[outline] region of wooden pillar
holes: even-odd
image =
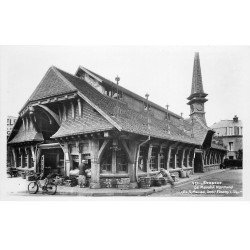
[[[15,148],[12,148],[11,150],[12,152],[14,164],[14,167],[17,168],[17,159],[16,152]]]
[[[160,165],[161,159],[161,155],[163,155],[162,149],[162,145],[160,145],[159,151],[157,157],[158,155],[157,160],[157,170],[160,171]]]
[[[186,159],[186,166],[189,167],[190,167],[189,160],[190,156],[191,148],[189,148],[188,151]]]
[[[76,141],[76,146],[78,154],[79,165],[80,165],[82,161],[82,157],[81,146],[79,141]]]
[[[72,167],[72,163],[71,156],[69,151],[69,147],[68,142],[63,142],[65,143],[61,144],[62,150],[63,148],[64,156],[64,167],[65,175],[68,176],[69,176],[69,173]]]
[[[35,149],[33,145],[30,146],[31,155],[33,163],[34,169],[36,169],[36,162]]]
[[[177,161],[178,155],[180,148],[181,147],[177,147],[175,152],[174,159],[175,163],[174,161],[174,167],[175,169],[178,168]]]
[[[96,189],[100,188],[100,158],[102,157],[98,157],[99,149],[99,140],[95,139],[91,139],[93,140],[90,140],[90,144],[91,160],[91,177],[90,188]]]
[[[190,156],[192,157],[191,160],[191,166],[194,170],[194,165],[195,153],[195,149],[193,149],[193,154]]]
[[[138,143],[134,141],[130,141],[129,140],[128,145],[127,144],[125,140],[122,140],[122,143],[127,154],[128,162],[128,171],[130,179],[130,188],[135,188],[138,186],[136,180],[136,158],[138,151]],[[129,148],[128,146],[129,145]]]
[[[21,162],[20,163],[20,167],[23,168],[23,153],[21,148],[19,146],[18,150],[19,149],[20,160]]]
[[[29,148],[25,147],[25,154],[27,158],[27,168],[30,168],[30,162],[28,149]]]
[[[152,151],[153,146],[150,144],[149,147],[148,151],[147,164],[147,175],[150,171],[150,162]]]
[[[168,149],[168,155],[167,162],[166,166],[168,170],[170,168],[170,164],[171,154],[172,148],[170,145]]]
[[[185,156],[186,148],[183,148],[182,156],[181,161],[181,168],[186,167],[183,165]]]
[[[116,169],[118,166],[117,165],[116,152],[113,148],[112,154],[112,158],[111,171],[114,175],[115,174],[117,170]],[[118,145],[118,141],[117,139],[113,139],[113,146],[117,146]]]

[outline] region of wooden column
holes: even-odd
[[[128,171],[130,179],[130,188],[135,188],[138,186],[136,180],[136,158],[138,149],[138,145],[140,145],[135,141],[128,141],[128,143],[127,144],[125,140],[120,141],[122,142],[124,148],[126,153],[127,153],[128,163]]]
[[[193,153],[191,157],[192,157],[191,160],[191,166],[194,170],[194,165],[195,153],[195,149],[193,149]]]
[[[30,166],[29,153],[27,147],[25,147],[25,154],[27,158],[27,168],[30,168]]]
[[[191,149],[192,148],[188,148],[188,152],[186,158],[186,166],[189,167],[190,167],[189,160]]]
[[[160,167],[161,155],[163,155],[162,149],[162,145],[160,145],[159,151],[157,157],[157,170],[160,171]]]
[[[93,140],[90,140],[90,145],[91,159],[91,179],[90,188],[91,188],[95,189],[100,188],[100,161],[101,157],[97,156],[99,155],[99,140],[95,139],[91,139]],[[106,144],[107,146],[107,143]]]
[[[80,141],[76,141],[76,146],[78,154],[79,165],[80,165],[82,161],[82,157],[81,146],[79,142]]]
[[[39,162],[41,155],[42,150],[39,148],[38,147],[36,154],[36,156],[35,169],[37,173],[39,170]]]
[[[170,168],[170,164],[171,154],[172,148],[170,145],[168,149],[168,155],[167,162],[166,166],[168,170]]]
[[[114,175],[116,172],[117,165],[116,167],[117,163],[116,156],[116,152],[113,148],[112,155],[112,162],[111,167],[111,171]],[[118,145],[118,141],[117,139],[113,139],[113,146]]]
[[[178,168],[177,163],[178,151],[179,153],[180,147],[177,147],[175,153],[174,159],[175,163],[174,161],[174,167],[175,169]]]
[[[186,148],[183,148],[182,156],[181,161],[181,168],[185,167],[184,166],[184,164],[183,166],[185,156]]]
[[[30,149],[32,158],[34,169],[36,169],[36,159],[35,152],[35,148],[32,144],[30,147]]]
[[[63,142],[65,143],[61,144],[61,148],[63,149],[64,155],[64,167],[65,175],[68,176],[69,176],[69,173],[72,167],[72,162],[71,155],[70,155],[68,142]]]
[[[15,148],[12,148],[11,150],[12,152],[14,164],[14,167],[17,168],[17,159],[16,152]]]
[[[23,153],[21,148],[19,146],[19,153],[21,160],[20,159],[21,162],[20,167],[23,168]]]
[[[147,164],[147,175],[150,171],[150,162],[152,151],[153,146],[150,144],[149,147],[148,151]]]

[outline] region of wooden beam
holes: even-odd
[[[63,103],[63,118],[66,122],[67,118],[67,112],[66,105],[67,104]]]
[[[104,152],[105,147],[106,147],[110,140],[111,139],[105,139],[101,147],[98,152],[98,160],[97,160],[99,164],[100,162],[100,161]]]
[[[82,115],[82,106],[81,99],[79,98],[77,99],[78,105],[78,110],[79,112],[78,113],[80,118]]]
[[[132,163],[133,163],[133,159],[134,161],[132,154],[132,153],[128,147],[126,141],[125,140],[121,140],[121,142],[123,146],[128,157],[129,162]]]
[[[74,102],[73,101],[69,102],[71,103],[71,107],[72,117],[74,120],[75,116],[75,109]]]

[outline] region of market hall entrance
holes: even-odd
[[[203,166],[202,157],[202,153],[195,152],[194,165],[194,173],[199,173],[203,172]]]
[[[39,172],[43,171],[44,170],[45,171],[45,175],[47,175],[50,173],[52,173],[60,175],[64,175],[64,154],[62,149],[60,148],[53,148],[49,149],[42,149],[41,153],[41,157],[39,163]]]

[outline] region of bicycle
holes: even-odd
[[[57,185],[51,181],[53,180],[49,178],[45,178],[44,182],[45,180],[44,186],[42,183],[39,175],[37,175],[36,177],[35,175],[35,180],[29,183],[28,188],[29,193],[32,194],[36,194],[38,192],[39,188],[41,188],[43,192],[44,192],[50,195],[54,195],[57,191]]]

